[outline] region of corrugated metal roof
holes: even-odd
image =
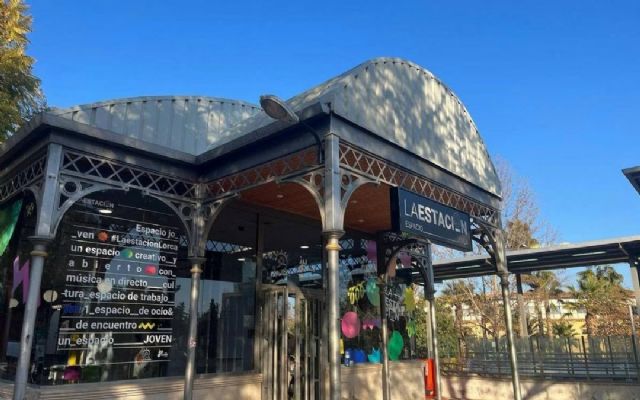
[[[231,126],[260,112],[260,107],[241,101],[216,98],[192,96],[160,96],[156,97],[141,97],[112,100],[62,109],[54,109],[49,113],[127,136],[195,155],[201,153],[220,139],[220,134]]]
[[[464,106],[453,92],[424,68],[405,60],[393,58],[378,58],[366,62],[287,101],[294,111],[300,111],[319,103],[330,103],[333,112],[385,139],[493,194],[500,196],[501,188],[495,169],[475,124]],[[124,135],[195,155],[199,155],[220,145],[249,134],[274,122],[257,107],[241,101],[202,97],[170,97],[142,97],[109,101],[52,111],[57,115]]]
[[[511,274],[527,274],[535,271],[594,266],[599,265],[621,263],[631,263],[640,261],[640,236],[630,236],[570,244],[563,244],[533,249],[511,250],[506,252],[507,262],[507,268]],[[473,277],[497,273],[490,256],[483,255],[452,259],[437,260],[433,263],[436,281],[452,279]],[[413,274],[419,278],[419,273]]]
[[[333,112],[458,176],[493,194],[500,196],[501,186],[493,164],[475,124],[465,107],[455,94],[431,73],[422,67],[405,60],[394,58],[378,58],[366,62],[286,101],[294,111],[300,111],[311,105],[319,103],[331,103]],[[274,122],[262,113],[229,128],[220,135],[224,137],[218,144],[249,133]]]

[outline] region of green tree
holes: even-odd
[[[440,357],[449,357],[458,353],[458,338],[451,311],[448,305],[436,297],[436,318]],[[426,301],[422,298],[418,298],[416,302],[415,320],[416,322],[416,349],[419,357],[424,358],[429,355],[429,344],[428,321],[427,323],[428,314],[425,310]]]
[[[45,102],[40,87],[40,80],[34,76],[32,71],[34,59],[26,54],[26,48],[29,42],[27,36],[31,29],[32,18],[27,14],[27,6],[20,0],[0,0],[0,143],[16,131],[23,122],[27,120],[35,113],[45,108]]]
[[[585,327],[588,335],[606,335],[627,334],[624,330],[624,323],[627,311],[628,291],[622,287],[623,278],[621,274],[617,273],[613,267],[607,265],[586,269],[578,274],[578,287],[569,287],[570,292],[576,300],[572,303],[568,304],[572,309],[585,312]]]
[[[531,288],[531,293],[535,301],[538,321],[538,327],[540,336],[544,335],[544,328],[546,328],[546,333],[548,337],[552,337],[553,333],[551,317],[552,305],[551,299],[556,298],[558,294],[562,292],[561,288],[562,286],[555,272],[551,271],[538,271],[528,275],[523,275],[523,282]],[[543,318],[541,310],[537,305],[542,304],[546,312]]]
[[[444,302],[452,312],[455,317],[454,324],[458,338],[463,341],[467,333],[464,324],[464,315],[463,310],[470,307],[470,296],[474,296],[475,289],[473,284],[470,280],[454,280],[446,282],[441,295],[438,299]]]
[[[504,224],[505,236],[505,245],[508,250],[515,250],[534,248],[555,242],[556,232],[541,219],[534,192],[526,181],[514,175],[512,168],[503,160],[497,160],[496,167],[498,175],[502,184],[503,196],[502,220]],[[464,319],[460,318],[463,304],[468,310],[469,317],[464,322],[464,326],[473,326],[480,329],[484,337],[497,338],[505,332],[504,317],[504,309],[502,302],[501,288],[496,276],[487,276],[479,278],[466,279],[448,282],[442,293],[442,300],[455,307],[455,324],[460,336],[465,336],[460,329]],[[549,300],[559,286],[559,282],[555,287],[549,282],[532,282],[538,294],[546,300],[545,307],[550,311],[552,302]],[[515,318],[523,318],[526,313],[525,307],[517,307],[515,294],[510,301]],[[438,248],[437,258],[457,257],[454,251]],[[482,255],[483,251],[476,246],[475,252]],[[551,327],[547,322],[547,332],[551,334]],[[548,273],[554,278],[556,274]],[[540,278],[549,276],[542,274]],[[511,284],[515,287],[515,279]]]
[[[561,337],[570,338],[575,337],[576,333],[573,327],[569,322],[565,321],[554,322],[552,328],[554,336]]]

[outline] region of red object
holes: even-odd
[[[67,381],[78,381],[80,378],[80,368],[78,367],[73,366],[69,366],[64,369],[62,380]]]
[[[155,275],[157,274],[157,270],[156,266],[152,265],[147,265],[144,270],[145,274],[151,275]]]
[[[434,399],[436,395],[437,388],[435,382],[435,364],[433,359],[430,358],[425,360],[425,374],[424,378],[425,388],[425,399]]]

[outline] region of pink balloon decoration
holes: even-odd
[[[347,338],[353,338],[359,335],[361,325],[357,313],[351,311],[344,314],[341,321],[341,328],[343,335]]]

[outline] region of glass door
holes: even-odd
[[[316,291],[301,289],[290,284],[285,286],[265,285],[263,295],[262,331],[263,345],[261,350],[264,398],[270,400],[313,400],[320,399],[320,364],[321,338],[320,331],[321,301],[320,293]]]

